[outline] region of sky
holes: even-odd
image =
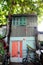
[[[38,26],[38,31],[39,31],[43,32],[43,19],[40,24]]]

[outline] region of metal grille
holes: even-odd
[[[35,36],[35,28],[34,27],[30,27],[22,26],[16,26],[18,27],[13,26],[12,29],[11,37],[26,37],[31,36]]]
[[[20,26],[14,27],[13,25],[12,30],[11,36],[14,37],[21,37],[26,36],[26,26]]]
[[[26,34],[27,38],[29,36],[34,36],[35,35],[35,31],[34,27],[26,27]]]

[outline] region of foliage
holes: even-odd
[[[4,54],[4,50],[3,45],[0,41],[0,54],[3,55]]]
[[[0,33],[0,38],[4,38],[3,37]]]
[[[0,41],[0,62],[2,62],[2,57],[3,57],[5,52],[3,46],[3,45]]]
[[[8,13],[13,14],[27,14],[25,13],[32,14],[36,14],[40,16],[43,15],[43,0],[0,0],[0,26],[2,24],[6,24],[7,18],[6,20],[6,15],[10,14]]]

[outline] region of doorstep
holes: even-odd
[[[10,65],[24,65],[21,63],[19,63],[15,62],[17,63],[13,62],[10,62]],[[31,63],[27,64],[30,65],[34,65]]]

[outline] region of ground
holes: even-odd
[[[10,65],[24,65],[21,63],[10,63]],[[30,63],[30,64],[27,65],[34,65]]]

